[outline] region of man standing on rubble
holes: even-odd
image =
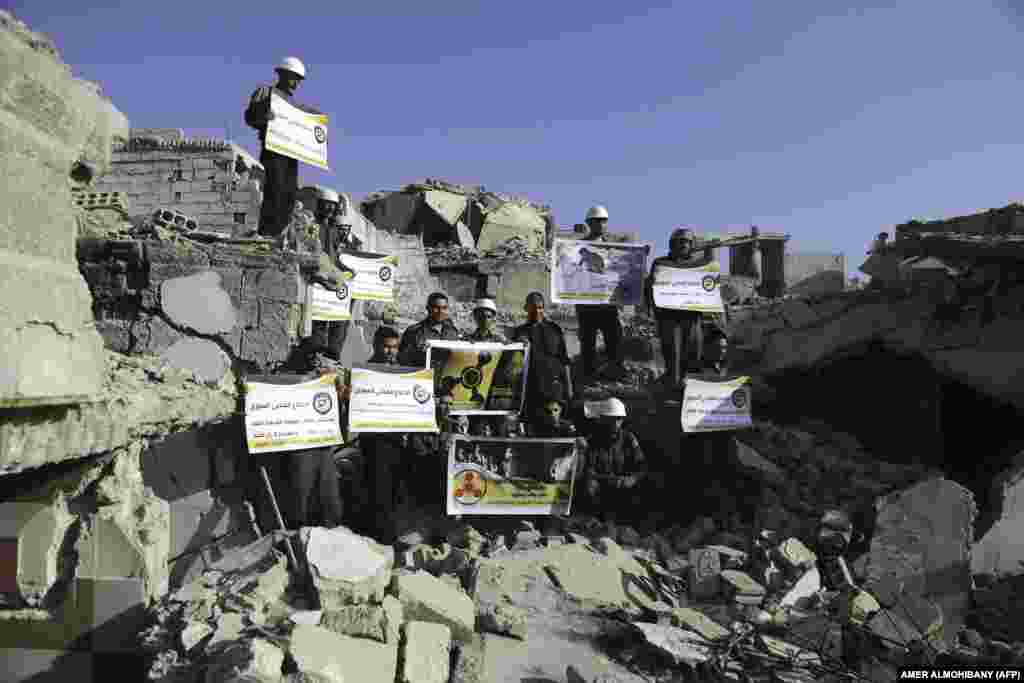
[[[406,329],[402,336],[398,354],[402,365],[421,368],[426,366],[427,340],[444,340],[455,341],[460,339],[461,335],[449,317],[449,301],[447,296],[439,291],[429,294],[427,302],[428,317]],[[446,356],[440,353],[433,353],[431,366],[436,370],[443,366]]]
[[[350,202],[347,196],[341,194],[338,209],[333,218],[332,225],[335,231],[336,244],[338,252],[357,252],[362,250],[362,242],[352,231],[351,218],[349,214],[349,210]]]
[[[475,330],[466,336],[466,341],[477,342],[507,343],[506,337],[497,331],[497,309],[494,301],[486,298],[476,300],[473,312],[473,317],[477,326]]]
[[[298,86],[305,79],[306,71],[304,65],[297,57],[286,57],[276,69],[278,80],[275,85],[259,87],[252,95],[244,116],[246,124],[258,131],[261,144],[260,161],[265,170],[264,194],[260,217],[259,232],[260,236],[277,237],[283,233],[289,222],[298,187],[298,160],[266,149],[266,131],[268,123],[276,117],[271,108],[271,98],[275,95],[289,102]]]
[[[591,377],[595,371],[597,331],[600,331],[603,337],[608,359],[608,365],[615,377],[620,377],[625,373],[619,355],[619,347],[622,336],[622,330],[618,306],[614,304],[589,304],[576,306],[579,327],[584,376]],[[608,242],[607,229],[609,217],[607,209],[602,206],[594,206],[586,213],[586,222],[589,231],[582,241]]]
[[[702,316],[700,312],[659,308],[654,305],[653,286],[655,269],[660,265],[679,268],[692,268],[705,266],[710,262],[706,254],[698,255],[695,249],[696,237],[693,231],[687,228],[679,228],[670,235],[669,254],[653,261],[645,289],[647,303],[655,318],[666,368],[663,380],[674,388],[680,387],[687,371],[690,367],[691,351],[697,365],[703,363],[703,337]]]
[[[636,436],[630,431],[622,429],[627,413],[624,403],[615,397],[602,402],[595,415],[597,422],[587,440],[587,448],[581,465],[582,475],[581,487],[583,508],[593,512],[601,511],[605,519],[613,521],[627,519],[638,513],[643,514],[650,502],[643,498],[642,484],[647,477],[647,465]]]
[[[545,300],[543,294],[535,291],[527,295],[525,307],[528,318],[527,322],[515,328],[512,341],[529,343],[529,367],[527,373],[525,396],[525,410],[528,421],[534,424],[542,419],[541,409],[549,401],[567,402],[572,399],[572,389],[570,363],[563,331],[557,324],[545,318]]]

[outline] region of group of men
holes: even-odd
[[[374,336],[371,363],[425,367],[429,340],[528,343],[531,351],[521,424],[476,420],[468,429],[476,434],[525,434],[538,437],[575,436],[578,428],[564,417],[574,397],[571,363],[562,329],[545,316],[545,296],[534,291],[525,299],[526,322],[516,327],[508,339],[497,330],[497,308],[491,299],[479,299],[473,312],[476,328],[463,335],[450,320],[448,298],[439,292],[429,295],[426,318],[400,333],[392,327],[380,327]],[[421,489],[426,496],[440,497],[444,460],[426,457],[438,454],[441,445],[436,434],[363,434],[359,440],[369,466],[372,531],[386,537],[393,531],[391,515],[400,483],[407,483],[406,489]],[[579,470],[578,500],[585,506],[599,502],[606,513],[628,508],[631,494],[643,479],[645,461],[636,436],[624,429],[625,405],[613,398],[586,427],[587,445]],[[725,335],[718,335],[705,357],[701,313],[656,308],[651,284],[656,266],[698,267],[708,264],[709,254],[698,254],[694,231],[683,228],[671,233],[669,255],[654,260],[644,296],[656,320],[666,367],[665,382],[678,389],[688,370],[706,370],[708,365],[723,374]],[[265,177],[264,198],[257,232],[265,237],[284,237],[298,193],[298,160],[266,149],[267,127],[275,117],[270,101],[276,96],[289,103],[307,73],[299,59],[288,56],[276,69],[278,81],[255,90],[245,112],[245,122],[259,132]],[[339,524],[344,511],[328,449],[318,449],[315,457],[304,451],[291,456],[295,523]],[[623,330],[617,305],[577,305],[583,376],[621,377],[625,370],[619,353]],[[320,226],[322,251],[342,269],[340,254],[362,248],[351,232],[347,204],[335,190],[314,187],[315,206],[311,207]],[[348,323],[316,322],[312,338],[315,349],[338,361]],[[596,206],[587,211],[585,241],[609,242],[607,208]],[[448,419],[448,396],[438,396],[439,423],[445,430],[456,431],[467,421]],[[597,367],[597,332],[603,334],[607,363]],[[334,288],[339,284],[329,274],[320,276],[322,285]],[[445,361],[442,353],[431,358],[435,368]]]

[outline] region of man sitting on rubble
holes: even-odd
[[[570,363],[563,331],[557,324],[545,318],[545,299],[541,292],[532,292],[527,296],[525,307],[528,318],[527,322],[515,328],[512,341],[529,343],[529,369],[526,382],[524,411],[528,422],[533,423],[542,419],[541,411],[546,402],[552,400],[563,402],[572,401],[572,389]]]
[[[406,329],[402,336],[398,354],[402,365],[421,368],[426,366],[427,340],[459,340],[461,336],[458,330],[449,318],[449,298],[441,292],[433,292],[428,296],[427,305],[428,317]],[[441,353],[433,353],[431,366],[438,370],[443,366],[447,356]]]
[[[597,423],[591,432],[580,468],[581,475],[582,507],[592,513],[600,511],[607,520],[629,519],[638,514],[643,515],[648,502],[644,500],[641,484],[647,477],[646,460],[635,435],[622,427],[627,414],[624,402],[614,397],[602,402],[596,413]]]
[[[265,171],[262,205],[258,232],[261,236],[280,237],[289,223],[298,188],[298,163],[296,159],[279,154],[266,148],[266,133],[268,124],[276,117],[271,108],[271,98],[276,95],[289,102],[298,86],[304,79],[306,74],[304,64],[296,57],[286,57],[276,69],[278,80],[274,86],[264,86],[257,89],[252,95],[244,116],[246,124],[258,131],[261,144],[260,161]]]
[[[394,534],[394,511],[397,501],[397,493],[403,468],[403,455],[408,439],[405,433],[361,433],[359,441],[368,466],[372,505],[364,522],[367,529],[381,542],[389,543]],[[373,344],[374,352],[368,362],[387,365],[397,365],[400,339],[397,331],[389,327],[380,327],[374,335]]]
[[[507,343],[506,337],[497,330],[497,308],[494,301],[486,298],[476,300],[472,314],[477,328],[465,337],[467,341],[476,342],[484,342]]]
[[[693,268],[708,265],[707,255],[695,252],[696,236],[691,229],[681,228],[674,231],[670,237],[669,254],[653,261],[645,289],[647,303],[656,320],[666,371],[663,380],[673,388],[679,388],[691,363],[691,350],[697,364],[703,363],[703,337],[702,316],[700,312],[655,307],[653,292],[654,273],[658,265],[680,268]]]

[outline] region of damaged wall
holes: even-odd
[[[4,294],[0,314],[0,405],[23,405],[73,402],[97,393],[102,381],[102,343],[92,326],[88,295],[74,261],[75,216],[71,196],[73,176],[84,179],[103,172],[110,165],[110,143],[127,135],[127,120],[100,92],[98,85],[77,79],[45,38],[33,33],[4,11],[0,16],[0,161],[5,180],[0,191],[0,289]],[[38,363],[39,356],[47,357],[47,363]]]

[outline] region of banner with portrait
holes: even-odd
[[[436,393],[452,395],[451,413],[471,415],[499,415],[519,412],[522,408],[524,392],[528,369],[528,347],[521,343],[510,343],[428,340],[426,362],[429,367],[439,355],[443,359],[436,377]]]
[[[343,444],[341,432],[335,374],[329,374],[316,379],[289,384],[252,381],[245,382],[245,427],[247,448],[250,454],[290,451]]]
[[[446,486],[446,510],[449,515],[569,515],[579,458],[576,439],[503,438],[454,435],[449,440],[448,464]]]
[[[651,248],[649,244],[586,241],[555,238],[551,253],[551,299],[553,303],[568,304],[600,304],[637,305],[642,303],[644,279],[647,271],[647,259]]]
[[[681,408],[681,422],[684,433],[728,431],[748,428],[752,426],[751,399],[751,386],[750,377],[744,376],[732,379],[710,380],[687,376],[685,383]]]

